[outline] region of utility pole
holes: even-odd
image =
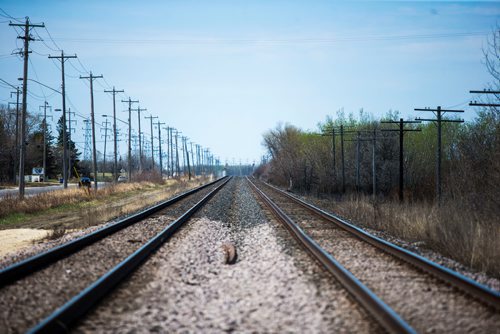
[[[67,176],[69,180],[71,178],[72,152],[73,151],[71,145],[71,135],[74,128],[72,128],[72,122],[76,122],[76,120],[71,120],[71,115],[76,113],[72,112],[71,111],[69,107],[68,110],[68,140],[67,144],[68,150],[68,157],[67,172]]]
[[[154,145],[153,138],[154,140],[153,131],[153,119],[157,119],[159,117],[155,116],[152,116],[147,116],[143,117],[146,119],[150,119],[150,123],[151,139],[151,143],[152,163],[152,167],[151,169],[153,172],[154,168]]]
[[[373,130],[373,137],[367,137],[361,138],[361,132],[366,133],[372,132],[368,130],[364,130],[344,131],[347,133],[352,133],[356,132],[357,136],[355,140],[345,140],[348,141],[356,141],[356,188],[359,189],[360,185],[360,142],[365,141],[372,141],[372,194],[375,199],[376,192],[376,134],[377,130],[375,127]]]
[[[175,142],[176,160],[176,168],[177,174],[179,177],[180,173],[179,157],[178,150],[178,139],[179,131],[176,130],[175,137]]]
[[[335,185],[337,180],[336,163],[336,140],[335,136],[336,136],[334,127],[332,127],[331,130],[331,134],[328,134],[328,129],[327,132],[322,134],[322,136],[331,136],[332,138],[332,154],[333,172],[333,177],[334,183]]]
[[[19,127],[20,129],[19,122],[19,106],[21,103],[19,102],[19,98],[21,91],[18,86],[17,88],[16,86],[16,92],[11,92],[11,96],[12,98],[12,94],[16,94],[16,111],[15,124],[16,122],[15,131],[15,159],[13,159],[14,164],[13,173],[12,180],[13,178],[13,183],[17,183],[16,180],[16,175],[17,175],[16,171],[18,163],[18,157],[20,156],[19,137]]]
[[[441,171],[442,155],[442,123],[444,122],[463,123],[463,120],[446,120],[441,118],[446,112],[455,113],[463,113],[463,110],[448,110],[442,109],[438,105],[437,109],[433,109],[425,108],[427,109],[417,108],[413,109],[416,111],[429,111],[434,112],[437,118],[435,119],[428,119],[416,118],[417,121],[429,121],[434,123],[437,127],[437,141],[436,164],[436,193],[437,201],[439,206],[441,205],[442,191]]]
[[[395,131],[399,131],[399,198],[400,202],[404,202],[404,192],[403,194],[404,180],[404,133],[407,132],[420,132],[420,129],[405,129],[404,126],[406,124],[411,124],[420,123],[420,121],[404,121],[401,117],[399,121],[383,121],[380,123],[395,124],[399,124],[399,129],[384,129],[381,131],[388,131],[390,132]]]
[[[129,99],[127,100],[122,100],[122,102],[127,102],[128,104],[128,126],[129,124],[128,131],[128,158],[127,156],[128,162],[128,182],[131,182],[131,178],[132,172],[131,174],[132,165],[131,156],[132,152],[131,143],[132,136],[131,129],[131,119],[132,103],[136,103],[140,102],[138,100],[134,101],[129,97]]]
[[[103,162],[103,172],[102,170],[103,179],[103,181],[105,177],[106,163],[106,153],[107,143],[108,133],[110,122],[106,119],[102,124],[104,127],[104,129],[103,128],[99,129],[102,131],[103,129],[104,131],[104,135],[105,136],[101,135],[101,138],[104,137],[104,147]]]
[[[90,88],[91,110],[91,127],[92,131],[93,159],[93,163],[94,185],[94,193],[97,193],[98,184],[97,179],[97,165],[96,150],[95,127],[94,107],[93,86],[93,80],[100,78],[104,78],[103,77],[102,75],[96,76],[94,76],[91,71],[88,77],[84,77],[80,76],[80,79],[89,79],[90,83]]]
[[[163,182],[163,164],[162,149],[161,130],[161,125],[163,125],[167,123],[163,123],[158,120],[159,121],[155,124],[158,128],[159,147],[159,164],[160,176]]]
[[[377,130],[375,127],[373,130],[373,139],[372,144],[373,142],[372,151],[372,192],[373,198],[375,201],[376,197],[376,149],[376,134]]]
[[[23,200],[25,192],[25,186],[24,173],[26,150],[26,131],[27,97],[28,66],[28,59],[30,51],[29,50],[29,42],[35,40],[31,37],[30,32],[31,28],[39,27],[44,28],[44,24],[31,24],[27,16],[24,24],[19,24],[10,22],[8,26],[15,26],[24,28],[24,36],[18,36],[18,38],[24,40],[24,51],[22,51],[24,60],[23,75],[23,88],[22,86],[23,94],[21,124],[21,136],[20,145],[21,147],[19,161],[19,198]]]
[[[47,108],[52,108],[48,105],[48,101],[44,101],[44,105],[39,107],[44,109],[43,130],[44,133],[43,138],[43,177],[43,182],[46,182],[46,157],[47,151],[46,153],[47,143],[46,137],[47,131]]]
[[[167,128],[164,130],[167,130],[167,176],[169,176],[174,177],[174,173],[171,167],[170,162],[172,160],[172,156],[170,150],[171,139],[170,138],[170,129],[171,129],[168,125]]]
[[[145,111],[148,109],[142,108],[141,110],[140,106],[137,108],[132,110],[137,112],[138,114],[138,128],[139,152],[139,171],[142,172],[143,167],[142,154],[142,143],[141,120],[141,111]]]
[[[114,154],[113,175],[113,182],[116,183],[117,181],[118,174],[117,167],[117,136],[116,115],[116,107],[115,98],[117,93],[122,93],[125,91],[123,90],[116,90],[114,85],[112,90],[104,90],[105,93],[112,93],[113,97],[113,127],[114,149]]]
[[[191,154],[191,160],[193,168],[193,172],[195,179],[196,177],[195,163],[193,147],[193,142],[190,142]]]
[[[345,169],[344,150],[344,129],[343,125],[340,125],[340,129],[341,147],[341,156],[342,174],[342,192],[344,195],[346,187],[345,186]]]
[[[471,101],[469,104],[469,106],[474,106],[493,107],[500,107],[500,104],[498,103],[479,103],[476,101]],[[470,93],[477,94],[490,94],[499,95],[500,93],[500,91],[485,90],[481,91],[477,90],[471,90]]]
[[[188,172],[188,177],[190,181],[191,179],[191,172],[190,163],[189,152],[187,146],[187,137],[183,137],[184,142],[184,146],[186,153],[187,162]]]
[[[65,90],[65,74],[64,65],[66,60],[72,58],[77,58],[77,55],[65,55],[63,50],[61,50],[61,56],[53,56],[49,55],[48,58],[51,59],[58,59],[61,61],[62,91],[62,112],[63,134],[63,182],[64,188],[67,188],[68,175],[67,174],[68,167],[66,166],[67,162],[68,146],[67,140],[66,125],[66,113]]]

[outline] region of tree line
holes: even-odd
[[[395,128],[380,121],[399,120],[399,112],[389,112],[380,120],[375,120],[372,115],[366,113],[361,110],[357,119],[353,114],[345,115],[344,111],[339,111],[336,118],[330,117],[318,124],[318,131],[304,131],[290,124],[280,125],[264,134],[263,143],[271,159],[260,167],[257,173],[266,177],[272,182],[282,185],[299,192],[322,194],[340,194],[344,192],[373,193],[373,170],[376,174],[376,196],[396,196],[399,184],[399,137],[397,133],[381,131]],[[447,197],[481,197],[482,201],[488,196],[494,201],[495,195],[500,195],[500,115],[495,108],[481,110],[474,121],[465,123],[450,123],[443,125],[442,161],[443,189]],[[431,123],[407,125],[413,129],[418,129],[422,131],[404,135],[404,186],[406,198],[418,200],[433,200],[435,196],[436,167],[436,127]],[[342,175],[341,153],[342,145],[344,150],[345,189],[343,188]],[[345,130],[343,144],[338,130],[333,138],[331,129],[339,129],[341,125]],[[372,137],[376,138],[375,145]]]

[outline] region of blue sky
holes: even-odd
[[[33,23],[43,22],[59,47],[69,54],[77,54],[85,69],[76,61],[67,61],[67,93],[72,111],[77,111],[77,131],[74,137],[83,151],[83,117],[88,117],[90,108],[88,83],[77,78],[87,69],[106,78],[95,82],[95,103],[97,118],[101,123],[104,119],[99,115],[112,113],[111,97],[102,91],[113,85],[126,92],[118,98],[130,97],[140,100],[140,107],[149,109],[144,116],[159,116],[161,121],[180,130],[193,141],[209,148],[223,160],[258,161],[263,153],[262,134],[279,123],[290,123],[305,129],[315,129],[317,123],[340,109],[357,114],[360,108],[379,117],[389,110],[399,110],[404,117],[420,116],[412,108],[443,106],[465,108],[465,119],[472,119],[476,113],[466,103],[471,97],[468,90],[485,88],[490,78],[482,62],[482,47],[500,17],[500,2],[326,1],[84,1],[0,1],[0,8],[17,19],[29,16]],[[30,77],[55,88],[60,87],[60,73],[56,65],[46,56],[57,52],[45,29],[35,29],[44,40],[31,43]],[[0,16],[0,78],[12,83],[22,76],[22,60],[10,53],[21,45],[13,28],[8,26],[9,19]],[[60,96],[31,82],[28,87],[33,94],[28,101],[31,111],[37,111],[45,96],[56,109],[61,107]],[[0,103],[10,102],[8,89],[0,84]],[[149,138],[149,128],[143,118],[142,125]],[[137,128],[137,119],[133,116],[133,128]],[[121,152],[125,158],[125,146],[122,142]],[[120,118],[126,120],[127,114],[120,112]],[[119,110],[125,110],[126,105],[119,103]],[[97,148],[102,151],[102,141]]]

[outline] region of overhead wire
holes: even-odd
[[[386,41],[408,40],[429,39],[452,38],[489,35],[489,32],[478,31],[474,32],[465,32],[447,33],[425,34],[389,35],[372,35],[320,38],[286,38],[254,39],[249,38],[235,39],[142,39],[120,39],[98,38],[58,38],[58,40],[87,43],[130,44],[197,44],[205,45],[230,44],[285,44],[290,43],[295,44],[299,43],[304,44],[324,43],[351,42]]]
[[[3,18],[7,18],[17,21],[19,23],[23,22],[19,19],[23,19],[21,18],[17,18],[13,17],[4,10],[1,7],[0,9],[0,16],[5,17]]]

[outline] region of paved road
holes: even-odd
[[[64,189],[62,184],[60,185],[49,186],[39,187],[26,187],[25,190],[25,195],[27,196],[31,196],[42,193],[47,192],[60,190]],[[15,189],[4,189],[0,190],[0,198],[10,195],[12,196],[16,196],[19,192],[18,188],[13,188]],[[98,182],[98,187],[102,187],[106,185],[108,183],[104,182]],[[77,184],[70,183],[69,185],[68,183],[68,188],[76,188]]]

